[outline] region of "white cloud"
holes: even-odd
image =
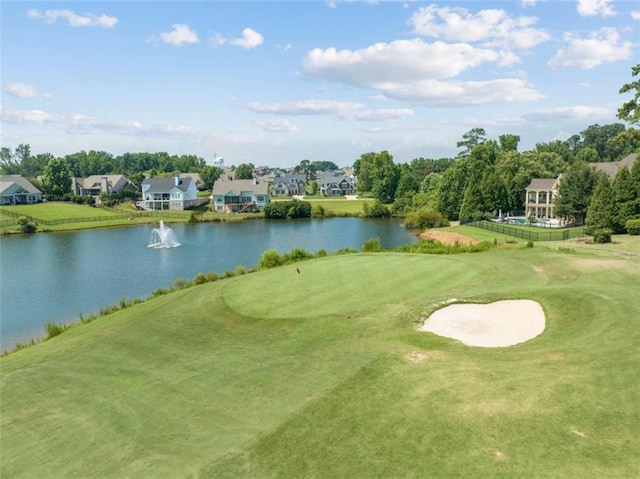
[[[3,109],[1,114],[2,116],[2,120],[11,123],[19,124],[32,123],[51,123],[57,121],[55,116],[40,110],[7,111]]]
[[[532,27],[539,21],[536,17],[529,17],[525,16],[513,17],[503,10],[493,9],[482,10],[475,14],[464,8],[454,7],[439,7],[435,5],[419,8],[412,16],[410,22],[413,26],[414,33],[424,36],[454,41],[474,43],[478,42],[481,46],[523,49],[529,49],[550,39],[550,35],[546,30]]]
[[[522,0],[521,3],[522,7],[524,8],[529,7],[533,7],[537,5],[538,0]]]
[[[58,19],[66,19],[71,27],[95,27],[110,28],[114,26],[118,23],[118,18],[104,14],[98,15],[90,13],[86,13],[82,15],[77,14],[70,10],[48,10],[44,12],[37,9],[31,9],[27,11],[27,17],[35,19],[39,19],[51,24],[56,23]]]
[[[258,127],[268,132],[298,132],[298,127],[293,124],[288,120],[284,119],[273,119],[271,120],[261,120],[253,122],[253,125]]]
[[[164,43],[178,46],[187,43],[198,43],[199,39],[196,32],[187,25],[185,24],[172,24],[172,30],[168,32],[164,32],[160,34],[160,40]]]
[[[222,45],[227,44],[241,47],[247,49],[251,49],[260,45],[265,41],[262,35],[256,31],[250,28],[243,29],[241,38],[232,38],[226,37],[216,32],[212,37],[211,40],[214,45]],[[289,46],[287,46],[284,51],[287,51]]]
[[[615,116],[615,111],[608,108],[600,107],[592,107],[579,105],[577,106],[552,108],[548,109],[537,110],[527,114],[523,115],[524,119],[534,121],[561,120],[572,119],[584,120],[609,119]]]
[[[452,107],[534,101],[540,99],[544,96],[521,79],[498,79],[486,81],[448,81],[428,80],[412,82],[380,84],[376,88],[383,92],[385,96],[401,101],[443,107]]]
[[[640,20],[640,10],[635,10],[637,11],[632,11],[630,14],[633,20]]]
[[[79,114],[63,115],[55,115],[39,110],[25,110],[7,111],[3,109],[1,113],[2,122],[14,124],[34,124],[51,125],[73,134],[104,132],[119,133],[117,134],[151,137],[189,137],[200,136],[205,134],[198,128],[182,125],[163,124],[146,126],[137,121],[127,120],[113,120],[94,118]]]
[[[402,109],[379,109],[373,110],[351,111],[345,113],[340,117],[347,120],[366,121],[380,121],[400,119],[405,118],[414,114],[413,109],[404,108]]]
[[[468,69],[490,62],[498,63],[505,57],[493,50],[477,48],[470,45],[461,43],[449,44],[442,42],[427,43],[418,38],[411,40],[397,40],[390,43],[378,43],[360,50],[337,50],[333,48],[323,49],[317,48],[309,52],[303,60],[303,67],[306,73],[318,77],[359,86],[368,86],[386,81],[406,81],[431,78],[453,78]]]
[[[329,100],[305,100],[305,101],[282,103],[265,103],[253,102],[248,105],[249,109],[258,113],[268,113],[278,115],[339,115],[352,110],[363,109],[364,105],[360,103]]]
[[[398,119],[412,115],[414,111],[408,108],[394,109],[376,109],[372,110],[366,109],[364,104],[353,102],[346,102],[331,100],[305,100],[305,101],[282,103],[250,103],[248,106],[250,110],[259,113],[267,113],[277,115],[333,115],[345,120],[366,121],[378,121]]]
[[[248,49],[254,48],[262,44],[264,40],[262,35],[254,30],[250,28],[245,28],[242,32],[242,38],[230,40],[230,44],[235,46],[239,46],[243,48]]]
[[[13,96],[23,98],[46,97],[50,97],[51,95],[46,93],[44,94],[39,93],[36,88],[30,85],[18,82],[13,82],[8,84],[4,87],[5,92]]]
[[[617,15],[611,4],[613,0],[578,0],[577,5],[577,9],[578,13],[582,16],[600,16],[605,17]]]
[[[309,52],[303,62],[303,68],[309,75],[359,87],[373,89],[387,97],[402,101],[444,106],[531,101],[541,98],[540,94],[523,80],[514,78],[459,82],[447,81],[468,69],[489,62],[499,65],[512,64],[517,58],[506,52],[497,52],[493,50],[476,48],[470,45],[461,43],[451,44],[440,42],[426,43],[420,39],[395,41],[389,44],[381,43],[357,51],[329,49],[316,49]]]
[[[554,57],[548,62],[548,66],[552,68],[567,67],[578,67],[584,69],[590,69],[605,63],[610,63],[618,61],[630,59],[633,55],[633,44],[630,42],[622,42],[616,29],[614,28],[603,28],[598,31],[591,33],[588,38],[580,38],[571,33],[566,33],[564,38],[568,45],[566,48],[559,49]]]

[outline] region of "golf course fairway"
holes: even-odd
[[[329,256],[211,282],[166,294],[67,330],[59,336],[0,358],[0,477],[5,478],[493,478],[640,478],[640,298],[640,256],[615,251],[601,253],[517,245],[474,254],[440,255],[389,253],[363,253]],[[510,299],[534,300],[544,309],[545,331],[529,341],[503,348],[480,348],[418,330],[427,316],[448,302],[485,303]]]

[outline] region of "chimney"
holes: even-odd
[[[175,186],[179,186],[181,183],[181,178],[178,176],[176,176],[175,179]]]

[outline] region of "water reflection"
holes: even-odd
[[[182,247],[163,249],[146,248],[153,226],[115,228],[65,233],[52,233],[0,238],[0,348],[7,349],[20,342],[44,335],[44,323],[51,321],[59,323],[77,321],[80,313],[86,316],[104,307],[118,303],[120,299],[146,298],[156,289],[169,287],[178,278],[192,279],[199,273],[214,271],[222,273],[243,264],[246,268],[257,266],[262,253],[269,249],[287,253],[297,246],[313,253],[323,248],[330,253],[346,247],[358,249],[369,239],[377,236],[385,249],[415,241],[415,236],[395,221],[348,218],[334,218],[321,220],[283,221],[244,221],[232,223],[177,224],[171,226]]]

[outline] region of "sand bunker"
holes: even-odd
[[[434,312],[419,330],[431,332],[440,336],[456,339],[467,345],[483,347],[506,347],[524,342],[537,336],[543,332],[545,327],[545,317],[543,309],[537,302],[530,300],[505,300],[487,304],[455,304],[447,306]]]

